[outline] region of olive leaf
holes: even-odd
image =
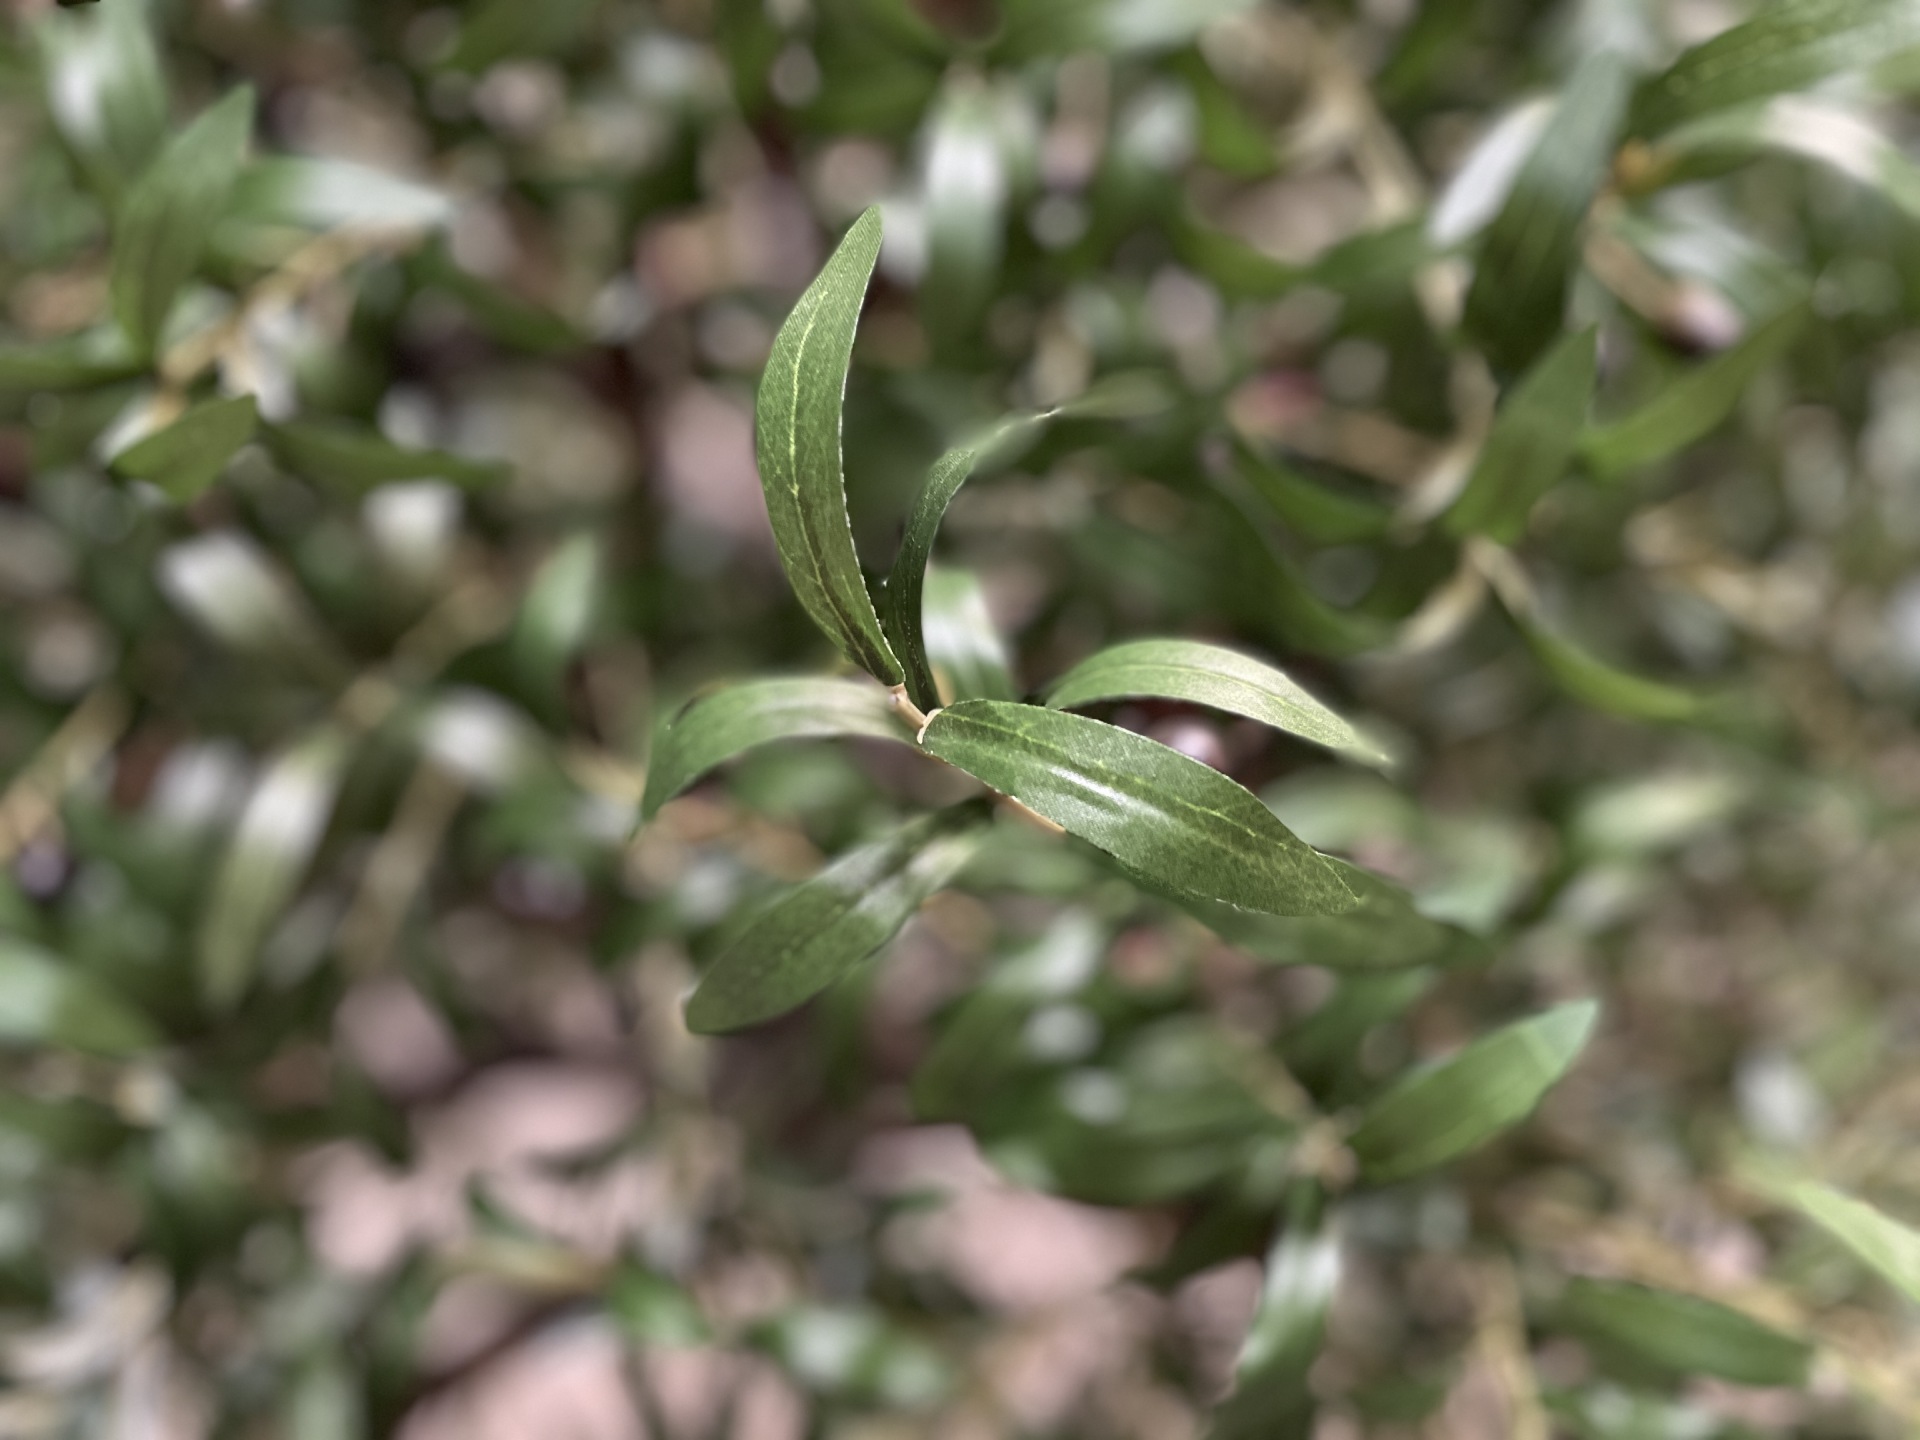
[[[864,681],[829,678],[776,678],[747,682],[697,700],[660,731],[654,743],[642,806],[642,816],[650,817],[665,803],[708,771],[756,746],[788,739],[858,736],[905,741],[909,736],[886,693]]]
[[[1257,798],[1220,772],[1150,739],[1090,719],[1040,707],[977,699],[945,708],[931,718],[921,740],[926,749],[1145,875],[1180,892],[1277,915],[1337,914],[1355,907],[1357,899],[1328,860],[1297,839]]]
[[[1189,701],[1252,719],[1370,765],[1388,765],[1391,757],[1347,720],[1308,693],[1281,670],[1235,651],[1201,642],[1172,639],[1150,639],[1113,646],[1088,658],[1054,683],[1044,701],[1052,709],[1070,709],[1107,699],[1145,697]]]
[[[908,824],[886,838],[851,851],[812,878],[791,889],[757,917],[709,967],[686,1007],[687,1025],[696,1032],[713,1033],[743,1028],[789,1011],[838,980],[892,939],[928,896],[944,886],[965,863],[984,832],[986,817],[978,803],[968,802]]]
[[[871,272],[879,254],[882,226],[877,206],[861,215],[778,331],[761,380],[756,407],[758,463],[770,519],[784,569],[801,605],[848,657],[888,686],[902,683],[906,674],[883,632],[860,567],[848,512],[841,454],[841,412],[857,322]]]

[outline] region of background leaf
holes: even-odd
[[[1359,1160],[1363,1179],[1372,1184],[1391,1183],[1440,1166],[1465,1154],[1525,1118],[1583,1051],[1599,1013],[1595,1001],[1569,1003],[1494,1032],[1447,1060],[1412,1075],[1366,1107],[1348,1143]]]
[[[151,482],[178,502],[191,501],[212,484],[235,453],[253,437],[258,423],[257,403],[252,395],[210,402],[194,407],[162,430],[148,436],[112,458],[113,471],[127,478]]]
[[[1520,538],[1534,504],[1562,477],[1572,460],[1593,392],[1596,375],[1596,331],[1591,327],[1561,340],[1513,388],[1500,407],[1495,423],[1463,493],[1446,515],[1446,525],[1455,534],[1482,533],[1509,545]]]
[[[788,1011],[834,983],[892,939],[930,894],[943,887],[965,862],[981,837],[984,815],[970,802],[906,825],[887,838],[856,849],[783,896],[757,918],[708,968],[687,1006],[687,1024],[698,1033],[738,1030]]]
[[[1569,82],[1539,142],[1515,179],[1512,193],[1486,234],[1466,303],[1466,325],[1483,340],[1496,370],[1514,373],[1528,367],[1559,333],[1586,214],[1613,150],[1627,96],[1628,74],[1622,57],[1604,50],[1585,59]]]

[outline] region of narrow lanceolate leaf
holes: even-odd
[[[1590,57],[1577,69],[1540,141],[1521,169],[1508,199],[1486,235],[1466,304],[1466,325],[1481,340],[1496,368],[1508,373],[1522,371],[1559,334],[1585,217],[1611,157],[1627,93],[1628,75],[1622,58],[1604,51]]]
[[[1282,671],[1232,650],[1199,642],[1171,639],[1152,639],[1118,645],[1094,654],[1056,682],[1045,699],[1048,707],[1067,710],[1106,699],[1144,697],[1188,701],[1243,716],[1374,766],[1387,764],[1390,757],[1344,718],[1308,693]]]
[[[922,606],[925,652],[943,702],[965,699],[1015,699],[1018,693],[1006,647],[995,626],[977,577],[967,570],[929,567]]]
[[[272,759],[248,798],[219,869],[198,931],[198,961],[203,996],[216,1008],[229,1008],[239,1000],[252,981],[260,946],[304,877],[328,824],[351,751],[340,732],[323,728]]]
[[[1827,1186],[1806,1181],[1788,1188],[1785,1198],[1911,1300],[1920,1304],[1920,1231],[1899,1222],[1873,1206]]]
[[[1665,72],[1644,82],[1634,100],[1629,129],[1635,136],[1654,137],[1690,119],[1734,106],[1809,87],[1830,76],[1875,65],[1902,50],[1920,46],[1920,7],[1907,0],[1779,0],[1756,8],[1752,18],[1686,51]]]
[[[988,816],[971,801],[904,826],[888,838],[849,852],[811,879],[792,889],[754,920],[705,973],[686,1009],[687,1024],[695,1032],[714,1033],[739,1029],[787,1012],[836,982],[892,939],[930,894],[944,886],[968,859],[984,831]]]
[[[1486,1036],[1447,1061],[1412,1074],[1367,1108],[1349,1141],[1368,1183],[1384,1183],[1403,1179],[1454,1160],[1525,1118],[1576,1059],[1589,1038],[1599,1011],[1595,1001],[1566,1004]]]
[[[116,226],[110,289],[114,314],[137,349],[152,352],[179,289],[196,271],[211,232],[222,214],[242,161],[253,123],[254,93],[243,87],[226,96],[168,144],[130,190]]]
[[[785,571],[803,607],[849,658],[887,685],[901,684],[906,676],[883,632],[862,574],[848,514],[841,451],[841,413],[857,320],[881,241],[881,218],[876,206],[860,217],[781,327],[762,376],[756,407],[758,462],[772,526]]]
[[[894,651],[904,668],[909,695],[924,712],[939,707],[941,701],[926,650],[923,603],[926,570],[936,533],[951,499],[972,472],[977,455],[973,448],[960,448],[945,453],[932,466],[911,513],[884,592],[883,622]]]
[[[441,479],[463,487],[477,489],[505,482],[510,468],[501,462],[480,460],[437,449],[417,450],[399,446],[377,432],[343,422],[304,420],[270,425],[262,434],[267,447],[284,467],[305,478],[358,490],[403,480]]]
[[[0,391],[41,391],[83,389],[136,375],[145,368],[116,326],[109,326],[77,335],[42,341],[0,341]]]
[[[257,405],[252,395],[208,402],[188,411],[173,423],[124,450],[110,462],[110,468],[121,477],[150,482],[177,501],[188,502],[202,493],[219,475],[233,455],[254,436],[258,420]]]
[[[924,589],[934,541],[952,498],[984,459],[1038,433],[1050,415],[1022,413],[999,422],[974,443],[949,450],[934,463],[909,516],[896,557],[885,586],[881,619],[885,632],[905,670],[908,692],[919,708],[929,711],[942,703],[929,660],[925,630]]]
[[[1214,1412],[1208,1440],[1262,1440],[1306,1432],[1315,1403],[1307,1376],[1321,1348],[1326,1322],[1341,1275],[1338,1234],[1317,1193],[1304,1191],[1295,1194],[1286,1225],[1269,1252],[1260,1304],[1236,1365],[1233,1390]]]
[[[1561,478],[1571,461],[1593,392],[1596,375],[1596,331],[1591,327],[1562,340],[1517,384],[1502,406],[1469,482],[1445,519],[1453,534],[1481,533],[1507,544],[1519,539],[1535,502]]]
[[[0,1046],[19,1045],[37,1049],[48,1045],[107,1055],[133,1055],[150,1049],[158,1040],[150,1024],[111,989],[76,968],[72,962],[45,951],[22,938],[0,934]]]
[[[1673,724],[1702,718],[1714,711],[1715,701],[1707,695],[1623,671],[1598,658],[1530,618],[1515,617],[1532,652],[1567,695],[1595,708],[1631,719]]]
[[[1330,863],[1287,830],[1258,799],[1226,776],[1157,742],[1093,720],[1044,708],[993,701],[966,701],[933,715],[923,737],[924,748],[1163,885],[1193,895],[1277,915],[1339,914],[1353,907],[1357,900]]]
[[[864,681],[827,678],[786,678],[755,681],[724,689],[694,702],[657,735],[649,767],[642,810],[648,816],[708,771],[756,746],[781,740],[857,736],[905,741],[910,738],[887,693]]]
[[[1678,1376],[1708,1375],[1750,1386],[1798,1386],[1807,1382],[1813,1347],[1711,1300],[1640,1285],[1578,1278],[1569,1283],[1557,1309],[1561,1324],[1601,1348],[1626,1352],[1637,1360]]]
[[[1603,476],[1611,476],[1665,458],[1711,432],[1732,412],[1757,374],[1781,355],[1797,336],[1809,313],[1804,305],[1794,305],[1763,324],[1730,349],[1672,382],[1641,408],[1617,420],[1588,430],[1580,439],[1580,451],[1588,466]]]

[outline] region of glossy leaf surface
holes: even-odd
[[[1388,756],[1349,722],[1276,668],[1236,651],[1198,641],[1150,639],[1113,646],[1088,658],[1059,679],[1048,692],[1045,704],[1054,709],[1070,709],[1108,699],[1146,697],[1187,701],[1257,720],[1278,730],[1373,765],[1387,764]]]
[[[1100,722],[1039,707],[992,701],[967,701],[932,716],[922,741],[927,750],[1164,885],[1191,894],[1277,915],[1339,914],[1357,902],[1330,862],[1294,837],[1259,800],[1228,777],[1159,743]]]
[[[849,521],[841,453],[841,411],[857,321],[881,240],[881,213],[874,207],[857,221],[779,330],[760,383],[756,408],[758,463],[772,527],[786,573],[804,609],[849,658],[887,685],[901,684],[906,676],[882,630],[862,573]]]
[[[747,682],[721,690],[695,701],[658,735],[650,762],[642,813],[648,816],[708,771],[754,747],[782,740],[852,736],[908,741],[910,736],[887,694],[867,681],[826,678],[782,678]]]

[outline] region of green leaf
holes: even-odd
[[[1452,534],[1482,533],[1509,545],[1520,537],[1533,506],[1566,472],[1586,417],[1596,378],[1597,332],[1592,326],[1562,340],[1515,386],[1499,412],[1477,464],[1463,492],[1447,514],[1445,524]]]
[[[48,16],[37,28],[48,107],[60,135],[79,160],[91,184],[110,200],[118,198],[150,161],[169,130],[167,84],[150,24],[150,5],[144,0],[123,0],[89,15],[66,17]]]
[[[998,422],[974,442],[948,451],[934,463],[911,511],[883,593],[882,624],[887,637],[904,667],[909,695],[924,712],[942,703],[927,656],[923,591],[934,540],[953,496],[987,456],[1006,449],[1045,424],[1050,415],[1022,414]]]
[[[1704,170],[1711,173],[1768,152],[1814,161],[1877,193],[1911,219],[1920,221],[1920,166],[1916,166],[1873,120],[1847,106],[1788,95],[1766,104],[1716,114],[1688,124],[1662,139],[1649,170],[1647,188],[1681,182]]]
[[[1313,697],[1282,671],[1236,651],[1201,642],[1172,639],[1150,639],[1113,646],[1088,658],[1054,683],[1044,702],[1053,709],[1069,709],[1104,700],[1134,697],[1171,699],[1201,704],[1254,720],[1371,765],[1384,767],[1391,758],[1340,715]]]
[[[887,838],[852,851],[790,891],[761,913],[706,971],[686,1008],[687,1025],[699,1034],[738,1030],[787,1012],[834,983],[890,941],[930,894],[943,887],[967,860],[984,831],[984,812],[970,801],[906,825]]]
[[[995,627],[977,578],[967,570],[928,567],[922,604],[925,653],[942,700],[979,699],[1014,700],[1018,693],[1006,648]]]
[[[1237,470],[1291,530],[1316,545],[1341,545],[1383,539],[1393,524],[1393,509],[1381,503],[1337,490],[1306,476],[1283,461],[1258,455],[1243,445],[1237,455]]]
[[[75,335],[40,341],[0,342],[0,391],[48,391],[86,389],[138,374],[145,368],[140,358],[133,353],[117,326],[109,326]]]
[[[646,818],[708,771],[753,747],[781,740],[851,736],[907,741],[908,734],[888,695],[865,681],[827,678],[785,678],[753,681],[724,689],[694,702],[656,736],[641,811]]]
[[[213,227],[221,217],[240,167],[253,125],[254,91],[242,86],[211,107],[168,144],[130,190],[116,226],[110,287],[114,314],[137,349],[151,354],[181,286],[195,273]]]
[[[1920,1303],[1920,1232],[1893,1219],[1875,1207],[1817,1182],[1800,1182],[1785,1189],[1784,1198],[1853,1252],[1858,1258],[1916,1303]]]
[[[1267,1256],[1265,1282],[1251,1328],[1237,1361],[1232,1392],[1214,1411],[1208,1440],[1272,1440],[1280,1435],[1306,1434],[1315,1405],[1307,1374],[1318,1355],[1342,1269],[1337,1231],[1316,1189],[1301,1188],[1292,1196],[1288,1219]]]
[[[214,482],[232,456],[254,436],[258,422],[257,401],[251,396],[211,401],[193,408],[165,428],[141,440],[114,457],[109,468],[124,478],[151,482],[179,503],[193,500]]]
[[[803,607],[848,657],[888,686],[902,683],[906,675],[883,633],[862,574],[848,514],[841,456],[841,410],[859,313],[881,242],[881,212],[874,206],[858,219],[779,330],[760,384],[756,406],[758,462],[772,526],[785,571]]]
[[[924,748],[1163,885],[1184,893],[1277,915],[1338,914],[1353,908],[1357,900],[1330,863],[1290,833],[1255,796],[1221,773],[1150,739],[1089,719],[1039,707],[981,700],[952,705],[931,717],[922,741]]]
[[[218,870],[198,931],[197,945],[201,990],[210,1005],[225,1010],[236,1004],[252,980],[260,946],[301,882],[326,830],[351,751],[344,734],[324,727],[282,752],[268,764],[246,802]]]
[[[159,1040],[151,1025],[109,988],[65,960],[21,938],[0,933],[0,1045],[37,1047],[51,1045],[105,1055],[131,1055],[153,1047]]]
[[[1666,385],[1644,406],[1621,419],[1589,429],[1580,439],[1580,453],[1587,464],[1604,478],[1669,456],[1714,430],[1733,410],[1757,374],[1786,350],[1808,318],[1806,305],[1794,305],[1761,325],[1730,349]]]
[[[389,173],[349,161],[322,157],[272,156],[255,161],[239,173],[228,210],[233,217],[256,222],[286,224],[321,230],[350,225],[427,229],[450,221],[455,206],[446,193]]]
[[[1409,1010],[1436,982],[1434,969],[1418,967],[1397,970],[1341,974],[1332,994],[1314,1012],[1282,1036],[1279,1053],[1290,1071],[1320,1099],[1337,1095],[1358,1081],[1362,1068],[1362,1047],[1370,1031]]]
[[[1718,110],[1809,87],[1831,75],[1870,67],[1920,43],[1920,7],[1907,0],[1775,0],[1756,9],[1753,17],[1684,52],[1665,72],[1644,82],[1635,97],[1628,129],[1636,136],[1653,138],[1681,123]]]
[[[1579,1056],[1595,1024],[1599,1005],[1590,1000],[1565,1004],[1484,1037],[1446,1061],[1413,1073],[1366,1108],[1348,1143],[1359,1160],[1364,1181],[1377,1184],[1400,1180],[1454,1160],[1525,1118]]]
[[[442,450],[412,450],[397,445],[375,432],[343,422],[304,420],[271,424],[263,428],[262,438],[279,463],[292,472],[320,482],[342,485],[357,491],[392,482],[422,479],[441,479],[472,490],[502,484],[512,473],[505,463],[470,458]]]
[[[1577,1278],[1570,1282],[1556,1309],[1563,1326],[1604,1347],[1625,1352],[1638,1361],[1677,1376],[1709,1375],[1750,1386],[1800,1386],[1807,1382],[1814,1348],[1713,1301],[1635,1284]]]
[[[1628,73],[1621,56],[1603,51],[1587,58],[1573,76],[1545,133],[1517,175],[1511,195],[1488,230],[1466,303],[1465,324],[1482,341],[1496,369],[1511,373],[1525,369],[1560,331],[1586,213],[1605,174],[1626,100]]]
[[[1603,661],[1529,617],[1514,616],[1534,656],[1568,695],[1594,708],[1631,719],[1663,723],[1677,723],[1704,719],[1718,708],[1716,698],[1625,672]]]

